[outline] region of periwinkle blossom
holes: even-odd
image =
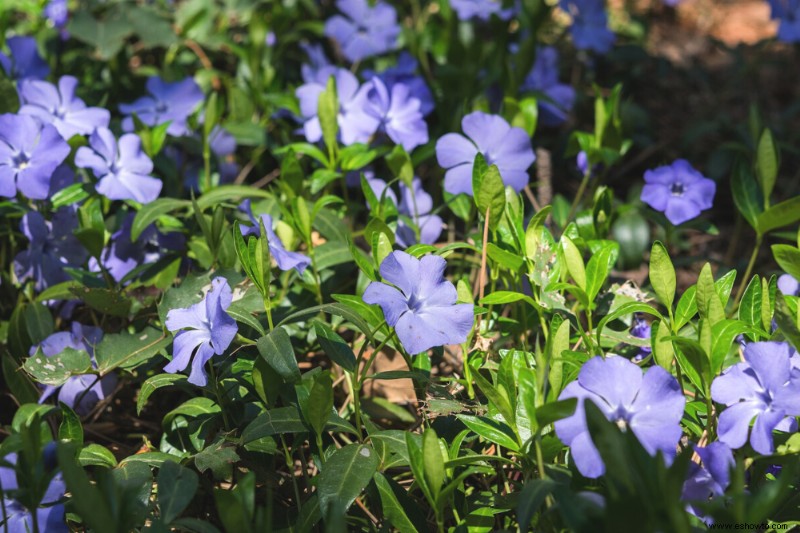
[[[712,498],[722,496],[730,483],[730,471],[736,465],[731,449],[724,443],[717,441],[703,447],[696,447],[695,450],[703,463],[699,464],[691,461],[688,474],[683,486],[681,499],[687,503],[687,509],[694,515],[705,519],[703,512],[695,504],[705,502]]]
[[[732,366],[712,382],[711,393],[713,401],[728,406],[719,414],[718,439],[733,449],[741,448],[748,440],[755,451],[767,455],[774,451],[772,430],[795,431],[798,425],[795,417],[800,416],[800,357],[786,342],[748,342],[743,351],[745,361]],[[748,431],[752,422],[752,431]]]
[[[603,54],[610,50],[615,40],[614,34],[608,27],[608,17],[605,9],[604,0],[560,0],[559,7],[572,16],[572,23],[570,30],[573,42],[576,48],[584,50],[591,50]]]
[[[100,256],[102,266],[111,276],[115,281],[120,282],[124,279],[135,269],[144,265],[153,264],[170,252],[182,251],[185,247],[185,237],[179,232],[162,233],[152,224],[145,228],[134,241],[131,237],[131,229],[135,216],[132,212],[125,217],[119,230],[112,234],[108,246],[104,248]],[[92,258],[89,263],[90,271],[100,271],[96,259]]]
[[[383,282],[371,282],[362,295],[365,303],[379,305],[384,313],[387,324],[394,329],[404,349],[410,354],[422,353],[434,347],[465,342],[474,322],[473,303],[456,303],[458,298],[455,286],[444,278],[446,262],[441,256],[427,255],[419,259],[405,252],[395,250],[383,260],[379,269]]]
[[[411,189],[403,183],[400,184],[400,200],[399,205],[395,193],[382,179],[366,179],[379,201],[384,196],[391,199],[398,209],[398,214],[402,215],[398,220],[397,228],[395,232],[396,243],[403,248],[419,243],[426,244],[435,244],[442,232],[443,222],[440,216],[430,213],[433,209],[433,199],[422,187],[422,182],[418,177],[414,177]],[[414,227],[406,223],[407,216],[419,230],[419,237]]]
[[[543,126],[558,126],[566,121],[568,114],[573,107],[576,93],[573,87],[568,84],[558,83],[558,51],[553,47],[538,47],[535,62],[531,71],[523,82],[521,89],[527,91],[536,91],[543,94],[544,98],[538,98],[539,120]]]
[[[682,434],[680,423],[684,410],[685,398],[676,379],[669,372],[658,366],[651,367],[643,374],[638,366],[624,358],[616,356],[606,358],[596,356],[585,363],[581,369],[577,379],[565,387],[558,399],[577,398],[578,404],[575,413],[570,417],[557,421],[554,425],[557,436],[570,447],[572,460],[580,473],[589,478],[596,478],[604,474],[605,466],[588,430],[584,405],[587,400],[593,402],[609,420],[617,424],[622,430],[631,430],[647,452],[653,455],[660,451],[668,461],[675,457],[677,444]]]
[[[30,199],[43,200],[48,198],[53,172],[66,158],[70,152],[70,148],[55,128],[49,124],[40,125],[33,117],[11,114],[1,114],[0,119],[0,197],[15,197],[18,191]]]
[[[245,200],[240,207],[240,211],[246,212],[253,226],[240,224],[240,229],[243,236],[247,236],[252,235],[258,237],[260,236],[260,221],[263,222],[267,235],[268,245],[270,254],[275,260],[279,269],[285,271],[289,270],[293,268],[301,275],[310,264],[310,258],[298,252],[287,251],[282,241],[275,232],[273,228],[273,220],[271,216],[267,214],[263,214],[256,218],[252,211],[250,200]]]
[[[132,200],[142,203],[152,202],[158,197],[162,187],[162,181],[149,175],[153,169],[153,162],[142,149],[141,139],[135,134],[125,134],[117,141],[113,133],[106,128],[99,128],[93,132],[89,138],[89,147],[82,146],[76,151],[75,162],[77,167],[90,169],[98,179],[97,191],[111,200]]]
[[[106,128],[110,120],[110,114],[108,110],[97,107],[87,107],[84,101],[75,95],[78,81],[74,76],[64,76],[59,79],[57,87],[49,82],[37,80],[24,80],[20,82],[19,93],[21,106],[19,111],[20,115],[29,115],[46,124],[52,124],[66,141],[75,135],[87,135],[91,133],[97,128]]]
[[[123,130],[127,132],[134,131],[134,122],[131,115],[135,114],[146,126],[156,126],[167,122],[171,122],[167,129],[168,134],[176,137],[189,134],[187,121],[189,117],[197,108],[204,99],[203,92],[195,81],[189,77],[177,82],[168,82],[156,76],[148,79],[146,83],[146,88],[149,94],[138,99],[130,104],[122,104],[118,107],[124,115],[128,115],[122,122]]]
[[[666,217],[672,224],[677,225],[697,217],[702,211],[712,207],[716,189],[715,182],[705,177],[691,166],[689,162],[683,159],[678,159],[670,165],[663,166],[645,172],[644,177],[645,184],[641,193],[641,200],[656,210],[664,213]]]
[[[513,8],[503,9],[503,0],[450,0],[450,5],[460,20],[465,21],[475,18],[485,21],[489,20],[492,15],[496,15],[503,20],[507,20],[513,16],[515,11]]]
[[[402,84],[406,86],[411,96],[420,101],[420,110],[425,117],[432,112],[434,108],[434,102],[432,94],[424,79],[416,73],[418,65],[416,59],[409,53],[405,51],[399,54],[396,65],[379,72],[375,72],[370,70],[365,70],[364,75],[366,79],[371,79],[377,76],[386,86],[390,90],[397,84]]]
[[[50,68],[38,52],[36,41],[33,37],[28,37],[18,36],[7,39],[7,44],[10,51],[10,56],[0,52],[0,65],[3,69],[8,77],[16,80],[31,79],[46,79],[50,72]]]
[[[314,83],[317,78],[317,73],[322,69],[334,66],[327,57],[321,44],[315,44],[301,43],[300,46],[308,57],[309,62],[301,65],[301,74],[302,78],[305,83]]]
[[[331,75],[335,81],[339,105],[337,120],[339,128],[339,135],[343,144],[366,143],[379,127],[380,120],[367,112],[367,93],[372,86],[360,86],[357,78],[349,70],[333,67],[319,69],[314,80],[296,88],[296,95],[299,100],[301,114],[304,121],[303,128],[306,139],[313,143],[322,140],[322,131],[318,115],[318,103],[320,94],[324,92]]]
[[[61,387],[46,386],[38,403],[42,403],[57,392],[57,400],[67,405],[80,415],[87,415],[97,403],[107,397],[113,390],[117,381],[115,375],[109,374],[100,379],[95,374],[86,374],[77,376],[71,376]],[[86,351],[89,355],[92,362],[92,366],[96,368],[96,363],[94,355],[94,347],[102,340],[103,332],[100,328],[83,325],[77,322],[73,322],[69,331],[59,332],[50,335],[39,344],[31,347],[29,355],[34,356],[39,349],[47,357],[57,356],[67,348]]]
[[[771,11],[771,18],[775,20],[779,21],[779,25],[777,35],[778,40],[789,43],[795,43],[800,42],[800,0],[769,0]]]
[[[592,179],[602,173],[605,167],[602,163],[596,163],[590,167],[588,154],[584,151],[580,151],[576,156],[576,160],[575,163],[577,168],[582,176],[588,176]]]
[[[77,268],[83,266],[88,254],[73,233],[78,225],[77,216],[73,207],[61,207],[53,216],[52,221],[46,221],[40,213],[32,211],[25,214],[20,223],[20,230],[30,242],[28,248],[18,253],[14,260],[14,270],[16,278],[21,282],[32,279],[37,293],[48,287],[71,279],[64,269],[68,267]]]
[[[220,276],[212,280],[210,290],[201,301],[187,308],[172,309],[168,312],[165,324],[168,330],[172,332],[178,331],[173,340],[173,360],[165,366],[164,371],[170,373],[176,373],[184,370],[192,363],[188,382],[198,386],[206,386],[207,378],[204,366],[214,355],[222,355],[232,342],[238,331],[237,322],[226,312],[232,301],[232,291],[227,281]]]
[[[520,127],[513,127],[501,116],[476,111],[462,118],[462,128],[465,134],[449,133],[441,137],[436,143],[436,154],[439,165],[446,169],[444,188],[450,194],[464,193],[472,195],[472,174],[475,156],[482,153],[488,165],[496,164],[504,184],[512,187],[516,192],[520,192],[529,181],[528,169],[536,159],[528,134]]]
[[[395,143],[403,146],[406,151],[410,152],[415,148],[428,142],[428,128],[421,111],[421,102],[411,94],[409,87],[401,83],[396,83],[389,90],[380,78],[375,77],[368,83],[372,86],[367,92],[367,113],[379,121],[378,130],[384,132]]]
[[[54,533],[65,533],[69,531],[65,518],[65,510],[64,505],[58,502],[65,496],[66,486],[60,473],[56,474],[50,481],[48,486],[37,509],[33,510],[29,509],[15,497],[15,492],[20,489],[15,469],[7,466],[0,466],[0,487],[2,487],[2,505],[0,505],[0,527],[9,533],[26,533],[34,531],[34,512],[36,516],[36,522],[41,532]],[[16,465],[18,458],[17,453],[10,453],[3,457],[3,461],[12,465]]]
[[[325,35],[337,41],[344,57],[349,61],[354,62],[390,51],[396,46],[400,30],[395,9],[384,1],[379,0],[372,5],[366,0],[337,0],[336,6],[345,16],[335,15],[326,21],[324,31]]]
[[[788,274],[784,274],[779,276],[777,282],[777,286],[781,293],[785,295],[792,296],[796,296],[800,295],[800,282],[792,276]]]

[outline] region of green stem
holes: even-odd
[[[569,213],[567,217],[567,223],[573,218],[579,206],[583,196],[591,178],[591,173],[589,170],[584,176],[582,180],[578,190],[575,198],[570,208]]]
[[[763,239],[763,235],[757,234],[756,242],[744,275],[737,290],[731,309],[732,312],[737,309],[744,291],[748,283],[748,279],[752,273]]]

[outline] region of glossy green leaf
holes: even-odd
[[[665,246],[660,241],[655,241],[651,250],[649,275],[651,284],[660,302],[669,309],[672,309],[677,284],[675,270]]]
[[[283,327],[277,327],[268,334],[258,339],[257,344],[258,351],[262,358],[288,383],[295,383],[300,381],[300,373],[289,336]]]

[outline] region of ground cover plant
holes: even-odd
[[[13,0],[0,3],[0,441],[0,526],[5,532],[252,531],[703,531],[712,526],[777,532],[800,526],[800,235],[798,59],[800,3],[790,0],[612,2],[597,0],[410,0],[284,0]],[[746,25],[721,29],[707,20],[733,20],[744,9]]]

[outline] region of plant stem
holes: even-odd
[[[578,190],[575,198],[570,208],[567,218],[567,224],[574,216],[579,206],[583,196],[591,178],[591,172],[587,172],[584,176],[582,180]]]
[[[744,275],[739,285],[731,308],[731,312],[735,311],[738,307],[740,300],[747,285],[750,276],[754,267],[763,239],[763,235],[757,234],[756,242]]]

